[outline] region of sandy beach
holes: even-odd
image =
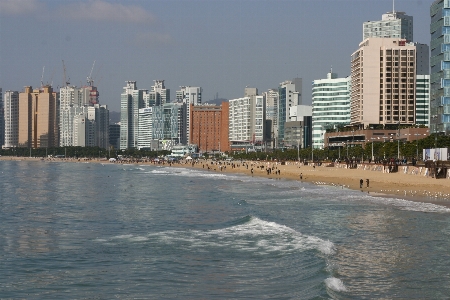
[[[317,184],[327,184],[360,191],[374,195],[388,195],[410,200],[433,203],[450,207],[450,179],[437,179],[427,176],[424,169],[419,171],[401,166],[398,173],[386,173],[382,171],[383,167],[373,164],[359,165],[357,169],[347,169],[345,164],[324,164],[320,166],[302,165],[297,162],[287,162],[283,165],[275,162],[229,161],[216,162],[208,160],[201,160],[197,163],[182,161],[170,165],[176,167],[197,168],[215,172],[237,173],[252,176],[257,176],[275,179],[285,179],[301,181]],[[71,162],[85,162],[110,164],[110,162],[104,159],[47,159],[23,157],[0,157],[0,160],[30,160],[46,162],[56,161]],[[136,163],[154,165],[152,162],[134,162]],[[364,186],[360,188],[361,178]],[[366,179],[369,179],[369,186],[367,187]],[[271,171],[269,175],[267,171],[269,167]],[[163,166],[170,166],[166,162]]]

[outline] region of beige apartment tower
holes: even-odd
[[[405,39],[395,38],[368,38],[359,44],[359,49],[352,54],[351,59],[351,124],[365,127],[377,124],[415,124],[415,113],[416,105],[415,101],[416,79],[417,72],[421,73],[423,63],[421,59],[424,53],[428,53],[427,45],[408,43]]]
[[[40,89],[33,90],[31,86],[26,86],[23,93],[19,93],[19,111],[18,134],[18,147],[38,148],[53,147],[58,146],[58,135],[57,104],[58,94],[52,90],[51,86],[45,86]]]

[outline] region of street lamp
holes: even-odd
[[[347,160],[349,156],[348,152],[348,148],[349,140],[347,140]]]
[[[400,122],[398,122],[398,130],[397,134],[398,150],[398,157],[396,158],[400,159],[399,146],[400,134],[400,130],[399,125],[400,127]]]

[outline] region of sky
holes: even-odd
[[[165,80],[165,86],[171,90],[171,99],[175,99],[175,92],[183,85],[203,87],[203,102],[216,97],[228,99],[243,97],[245,86],[258,88],[259,93],[278,87],[281,82],[298,77],[303,78],[303,104],[311,105],[311,85],[313,80],[325,78],[331,68],[341,77],[350,76],[350,57],[362,40],[362,22],[381,20],[382,14],[392,11],[393,0],[158,0],[129,0],[125,1],[103,0],[0,0],[0,86],[4,91],[11,90],[23,91],[24,86],[40,87],[42,77],[44,84],[53,84],[54,89],[61,87],[64,81],[63,61],[70,84],[78,86],[86,85],[86,78],[91,75],[100,93],[99,103],[106,104],[111,111],[120,111],[120,95],[127,80],[136,81],[138,89],[150,89],[154,80]],[[414,42],[430,44],[430,6],[434,0],[395,0],[395,10],[405,12],[414,18]]]

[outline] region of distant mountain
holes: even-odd
[[[120,112],[112,111],[110,111],[109,114],[110,120],[110,124],[114,124],[120,122]]]
[[[228,102],[228,99],[220,98],[216,98],[218,99],[214,99],[208,100],[205,102],[204,103],[217,105],[221,105],[222,102]]]

